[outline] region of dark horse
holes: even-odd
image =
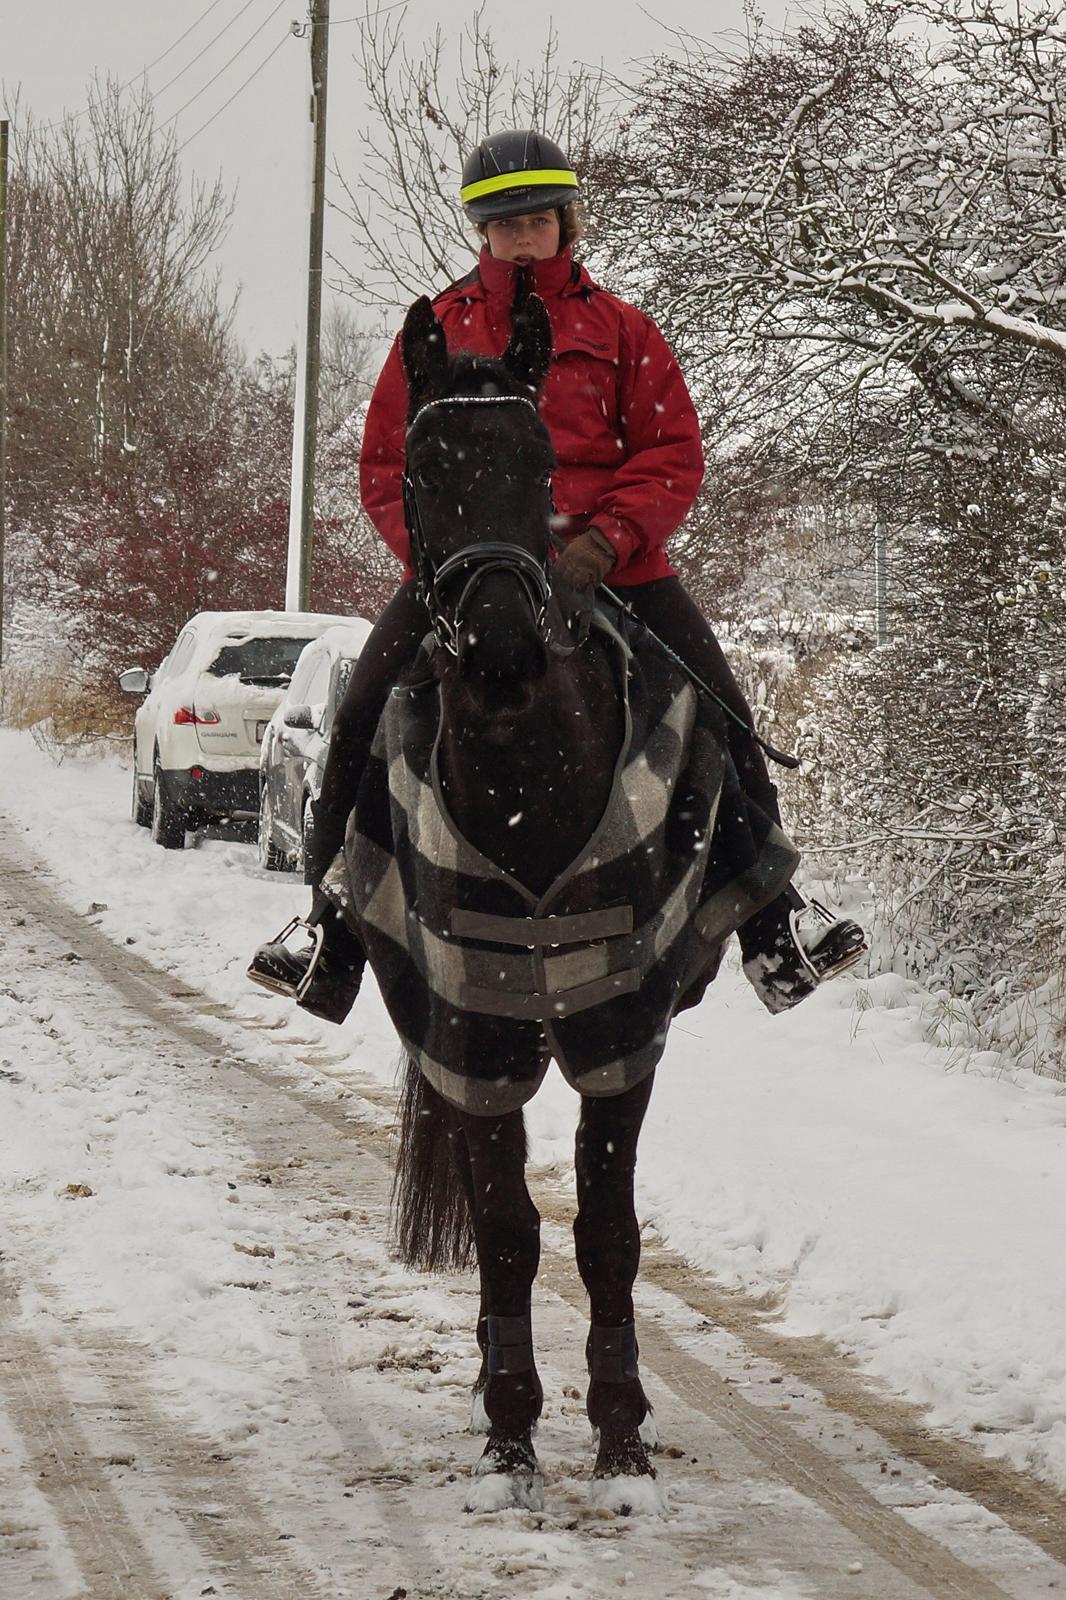
[[[445,881],[462,884],[462,856],[492,868],[494,890],[522,895],[534,907],[602,835],[629,727],[629,700],[619,683],[618,659],[574,595],[553,594],[549,577],[552,447],[535,405],[551,360],[551,330],[542,302],[530,295],[515,310],[512,338],[502,360],[450,354],[428,299],[410,308],[401,339],[410,395],[405,488],[413,558],[437,642],[394,696],[409,696],[411,725],[426,717],[432,751],[416,794],[399,799],[405,844]],[[539,1257],[539,1217],[525,1182],[526,1140],[521,1104],[534,1092],[550,1052],[544,994],[494,996],[490,988],[455,985],[477,1018],[455,1011],[453,1038],[471,1039],[479,1098],[455,1087],[459,1078],[412,1048],[406,1076],[396,1188],[396,1236],[406,1262],[435,1270],[477,1260],[482,1294],[478,1336],[483,1358],[474,1400],[489,1435],[469,1496],[472,1507],[541,1506],[543,1486],[531,1436],[544,1398],[534,1359],[530,1306]],[[590,1299],[588,1416],[599,1436],[592,1494],[618,1511],[660,1506],[650,1452],[654,1431],[639,1372],[632,1292],[641,1250],[633,1193],[637,1144],[666,1024],[651,1054],[636,1069],[582,1088],[576,1142],[577,1211],[574,1227],[578,1268]],[[391,853],[391,840],[367,818],[362,787],[346,848],[323,885],[343,909],[364,892],[362,935],[388,925],[392,941],[366,947],[404,1042],[438,1025],[440,1008],[431,980],[455,959],[455,919],[433,930]],[[600,959],[608,934],[626,931],[615,906],[558,919],[466,913],[476,959],[493,969],[511,957],[490,953],[499,945],[545,946],[529,960],[562,963]],[[407,749],[378,758],[386,809],[396,809]],[[388,964],[406,925],[418,943],[418,962],[401,969]],[[780,891],[796,861],[782,848],[760,904]],[[615,979],[609,974],[572,985],[589,1007]],[[553,954],[569,938],[586,944],[576,955]]]

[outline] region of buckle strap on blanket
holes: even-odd
[[[634,1323],[630,1322],[619,1327],[608,1327],[591,1323],[586,1352],[590,1376],[593,1381],[616,1383],[631,1381],[639,1377],[638,1352]]]
[[[550,1021],[568,1017],[622,995],[635,992],[640,986],[640,971],[634,967],[568,989],[548,994],[525,994],[486,988],[464,983],[460,986],[459,1003],[461,1009],[491,1015],[527,1021]]]
[[[502,944],[528,947],[564,945],[631,933],[634,926],[633,908],[628,904],[575,914],[540,918],[503,916],[454,908],[451,913],[451,930],[453,934]]]
[[[528,1372],[534,1365],[531,1325],[531,1316],[529,1312],[521,1316],[487,1316],[488,1345],[487,1350],[487,1368],[489,1376]]]

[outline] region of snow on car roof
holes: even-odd
[[[196,640],[195,647],[178,674],[167,679],[171,687],[180,686],[182,691],[197,680],[209,662],[214,660],[222,646],[247,639],[276,637],[313,640],[326,632],[349,628],[354,624],[369,627],[362,618],[352,619],[335,614],[265,609],[257,611],[202,612],[190,618],[181,631],[191,627]]]
[[[348,621],[328,627],[306,649],[317,647],[325,648],[332,657],[351,655],[356,656],[364,645],[373,625],[363,617],[354,617]]]
[[[345,623],[330,626],[304,646],[297,663],[297,668],[312,656],[317,658],[325,654],[332,662],[342,658],[355,659],[360,653],[372,629],[372,624],[365,619],[357,617]]]
[[[190,625],[195,625],[198,633],[212,638],[281,635],[297,635],[304,632],[318,636],[328,628],[347,625],[353,619],[336,614],[266,609],[257,611],[202,612],[190,619]]]

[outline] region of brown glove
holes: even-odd
[[[555,576],[575,589],[583,591],[602,583],[615,565],[615,552],[606,537],[597,528],[589,528],[571,541],[557,558],[554,568]]]

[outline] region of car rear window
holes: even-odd
[[[288,685],[300,654],[310,641],[305,638],[269,637],[265,638],[249,638],[225,643],[218,651],[214,659],[204,670],[215,677],[238,676],[243,682]]]

